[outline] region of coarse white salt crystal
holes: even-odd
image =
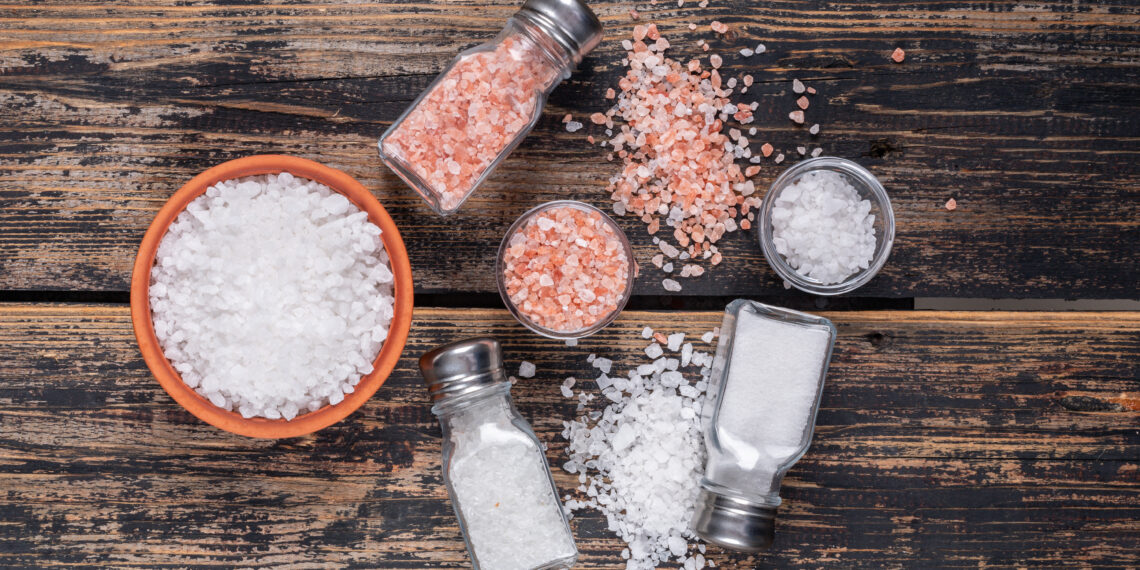
[[[760,43],[762,44],[758,44],[754,51],[754,53],[759,54],[765,53],[766,52],[766,48],[765,44]]]
[[[667,346],[669,350],[675,352],[679,350],[683,342],[685,337],[685,333],[676,333],[668,336],[667,339]]]
[[[599,369],[602,373],[607,374],[611,373],[612,361],[611,359],[598,357],[592,362],[592,366]]]
[[[648,339],[652,337],[653,335],[653,330],[651,327],[645,326],[647,327],[644,327],[642,332],[642,336],[644,339]]]
[[[565,127],[567,131],[572,133],[577,131],[583,128],[583,123],[573,120],[566,123],[566,127]]]
[[[654,342],[645,349],[645,353],[649,358],[654,359],[659,358],[663,353],[663,349],[660,344]]]
[[[818,124],[813,124],[809,129],[809,133],[812,135],[817,135],[820,131],[820,125]]]
[[[862,199],[844,175],[829,170],[806,173],[777,195],[772,210],[773,246],[799,274],[824,284],[839,283],[858,271],[868,268],[874,255],[876,244],[874,221],[870,201]]]
[[[250,417],[288,420],[342,401],[365,374],[371,373],[394,313],[393,279],[379,229],[344,196],[317,182],[282,173],[220,181],[186,206],[160,242],[150,277],[149,302],[159,344],[185,384],[217,406]]]
[[[748,57],[753,56],[754,52],[752,49],[746,48],[742,48],[739,53],[744,57]]]
[[[536,373],[536,365],[528,361],[522,361],[519,367],[519,371],[518,375],[523,378],[533,378]]]
[[[663,279],[662,284],[663,288],[667,291],[673,292],[677,292],[682,290],[682,286],[676,280],[670,279]]]
[[[823,150],[822,148],[817,148],[812,151],[811,155],[813,158],[821,155]]]
[[[578,345],[578,339],[572,339],[566,339],[565,344],[568,347],[574,347]]]
[[[704,343],[710,343],[714,340],[715,336],[714,332],[710,331],[703,334],[701,338]]]

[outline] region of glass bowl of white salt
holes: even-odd
[[[868,171],[857,163],[837,157],[820,157],[801,162],[789,168],[775,180],[765,197],[760,211],[758,229],[760,245],[769,264],[789,288],[793,286],[805,292],[821,295],[837,295],[850,292],[869,282],[884,265],[892,248],[895,231],[894,216],[888,195],[880,182]]]

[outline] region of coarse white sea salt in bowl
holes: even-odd
[[[895,231],[895,221],[889,198],[881,183],[867,170],[853,161],[835,157],[818,157],[801,162],[787,169],[773,182],[762,204],[757,229],[762,251],[770,266],[786,283],[808,293],[829,296],[851,292],[870,281],[884,265],[892,248]],[[862,237],[855,228],[866,228],[859,222],[860,212],[857,206],[848,235],[836,236],[834,229],[843,214],[837,214],[833,219],[819,218],[813,221],[825,221],[828,228],[813,227],[820,230],[820,243],[814,248],[809,244],[800,243],[799,263],[804,264],[803,258],[815,256],[813,261],[829,256],[819,253],[833,247],[842,252],[845,259],[836,259],[858,267],[837,281],[819,279],[802,273],[803,264],[798,271],[779,250],[788,251],[789,246],[786,241],[778,246],[773,215],[778,203],[785,211],[796,208],[787,201],[780,200],[781,195],[791,187],[802,190],[805,186],[811,188],[817,183],[825,185],[838,180],[840,186],[851,185],[859,201],[867,201],[869,205],[868,215],[873,216],[874,246],[867,245],[870,254],[861,260],[857,254],[847,258],[848,248],[836,244],[835,239],[849,239],[857,244]],[[839,272],[844,272],[841,262]],[[813,173],[823,173],[813,177]]]
[[[391,372],[404,348],[411,320],[412,298],[411,270],[406,251],[393,221],[372,194],[347,174],[302,158],[273,155],[261,155],[230,161],[210,169],[191,180],[168,200],[148,229],[135,260],[131,288],[131,311],[135,334],[145,361],[163,388],[190,413],[217,427],[241,435],[268,438],[294,437],[311,433],[342,420],[363,404],[375,392]],[[304,280],[281,272],[299,272],[306,276],[322,263],[297,258],[285,242],[296,243],[296,237],[278,229],[296,224],[297,230],[326,245],[339,242],[311,232],[331,231],[341,236],[356,235],[356,243],[346,243],[321,257],[334,264],[361,257],[363,251],[374,251],[373,261],[388,268],[372,274],[380,287],[375,289],[386,298],[381,304],[391,308],[389,321],[386,308],[367,309],[386,312],[374,325],[388,325],[376,355],[371,351],[377,337],[353,339],[356,349],[346,346],[343,363],[337,361],[341,351],[296,348],[288,352],[274,352],[264,341],[264,336],[276,334],[285,345],[289,339],[313,338],[295,325],[331,310],[347,322],[360,324],[352,312],[377,304],[361,298],[360,305],[322,297]],[[215,296],[218,303],[206,303],[195,291],[180,287],[179,299],[171,299],[172,291],[152,290],[156,271],[160,271],[159,251],[171,227],[186,214],[200,219],[194,227],[224,227],[216,231],[240,232],[244,238],[232,248],[215,233],[202,232],[197,236],[180,231],[181,240],[195,254],[168,269],[162,282],[191,266],[208,275],[219,266],[202,263],[202,255],[209,257],[214,251],[201,251],[207,245],[229,251],[229,260],[261,267],[245,276],[231,275],[232,281],[253,281],[242,283],[203,284],[204,294]],[[241,347],[204,343],[213,349],[224,353],[221,362],[235,363],[242,369],[235,373],[229,365],[209,381],[215,392],[220,378],[228,377],[229,389],[236,391],[252,390],[245,411],[228,395],[220,406],[194,389],[206,389],[206,380],[198,370],[184,381],[176,366],[188,371],[186,355],[165,354],[163,348],[188,349],[180,344],[196,331],[204,331],[217,341],[219,335],[250,339],[263,361],[241,362]],[[329,374],[342,379],[337,390],[306,386],[310,404],[295,410],[280,405],[276,411],[298,414],[291,419],[262,417],[250,413],[260,400],[267,415],[281,415],[268,412],[274,390],[295,395],[300,385],[277,386],[264,369],[288,369],[294,359],[298,366],[320,361],[333,363]],[[287,200],[261,202],[263,211],[251,206],[245,189],[230,188],[230,196],[247,205],[243,215],[256,217],[261,224],[252,233],[242,230],[242,222],[207,212],[198,198],[206,194],[210,199],[209,211],[230,203],[217,194],[207,194],[210,188],[225,182],[252,178],[295,187]],[[160,342],[151,302],[163,301],[162,315],[185,313],[185,303],[209,307],[252,296],[255,300],[246,306],[207,311],[199,318],[184,319],[176,328],[165,322],[161,324],[164,340]],[[264,316],[275,313],[273,303],[285,303],[291,297],[279,288],[282,283],[307,290],[308,299],[293,295],[297,322],[279,326],[278,320]],[[316,194],[310,201],[330,200],[319,205],[321,212],[302,211],[300,195]],[[355,232],[335,231],[334,217],[341,223],[375,227]],[[336,287],[336,268],[351,269],[338,265],[325,272],[333,279],[316,287]],[[234,386],[234,380],[245,376],[259,378],[256,384]],[[367,277],[356,291],[370,290],[373,277]],[[326,318],[313,327],[336,325]],[[183,273],[190,282],[198,282],[198,275]],[[219,321],[230,323],[233,327],[216,327]],[[167,249],[166,258],[170,264],[176,262]],[[259,255],[274,257],[264,264]],[[172,330],[179,330],[180,337],[172,338]],[[357,212],[367,214],[363,224]],[[269,192],[270,186],[262,184],[262,192]],[[332,199],[337,193],[348,200]],[[186,211],[192,203],[197,203],[192,212]],[[348,370],[334,369],[344,363]],[[284,172],[293,176],[278,179]],[[340,329],[332,326],[330,334]]]

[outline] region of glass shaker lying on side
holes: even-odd
[[[386,132],[378,143],[383,161],[418,192],[438,214],[445,215],[455,212],[494,168],[516,147],[537,122],[548,95],[601,40],[602,30],[599,20],[582,0],[527,0],[495,39],[462,52]]]
[[[781,502],[779,492],[785,472],[803,455],[811,441],[821,393],[837,331],[829,319],[741,299],[727,305],[702,416],[707,451],[706,470],[692,528],[704,540],[731,549],[754,552],[766,549],[773,542],[776,511]]]
[[[422,355],[420,366],[434,404],[432,411],[441,423],[443,435],[443,476],[474,568],[488,570],[515,570],[568,568],[577,560],[577,550],[541,445],[531,428],[514,407],[510,395],[511,385],[504,371],[499,342],[489,338],[477,338],[442,346]]]

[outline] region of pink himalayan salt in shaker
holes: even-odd
[[[548,95],[601,40],[602,28],[596,16],[582,0],[527,0],[495,39],[460,53],[398,120],[382,136],[379,143],[381,160],[419,193],[440,216],[454,213],[503,159],[520,143],[538,121]]]

